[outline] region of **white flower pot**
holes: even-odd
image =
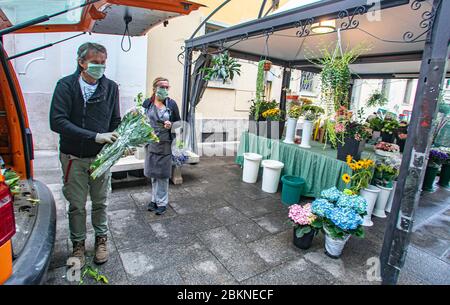
[[[258,175],[261,159],[262,161],[262,156],[258,154],[252,153],[244,153],[243,173],[242,180],[247,183],[256,183]]]
[[[392,205],[394,197],[395,191],[397,185],[397,181],[394,181],[393,184],[393,188],[390,194],[387,205],[386,206],[385,211],[389,213],[391,212]]]
[[[274,160],[263,160],[262,163],[263,168],[262,189],[264,192],[271,193],[276,193],[279,185],[280,178],[281,172],[284,166],[285,165],[281,162]]]
[[[377,186],[370,185],[366,188],[360,191],[360,195],[367,201],[367,210],[366,208],[367,215],[364,216],[362,225],[365,226],[373,226],[373,222],[371,220],[372,213],[376,202],[380,192],[380,190]]]
[[[136,147],[136,150],[134,154],[135,158],[139,160],[143,160],[145,159],[146,151],[145,147]]]
[[[334,258],[339,258],[341,255],[346,243],[349,239],[351,235],[348,235],[342,239],[334,239],[327,234],[326,232],[325,237],[325,246],[326,254],[331,257]]]
[[[312,121],[304,120],[303,124],[302,133],[302,141],[300,145],[299,146],[303,148],[311,148],[310,143],[311,138],[312,134],[312,129],[313,123]]]
[[[389,199],[390,194],[392,190],[392,188],[388,188],[381,186],[377,186],[380,190],[372,215],[382,218],[386,218],[385,208]]]
[[[285,140],[282,142],[289,144],[293,144],[296,131],[297,123],[297,119],[292,118],[288,118],[287,123],[287,127]]]

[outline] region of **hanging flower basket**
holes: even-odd
[[[264,65],[264,71],[270,71],[272,64],[272,62],[268,60],[265,60]]]

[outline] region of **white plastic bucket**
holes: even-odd
[[[256,183],[258,176],[259,169],[261,160],[262,160],[262,156],[258,154],[254,153],[244,153],[243,174],[242,178],[243,182],[250,183]]]
[[[396,187],[397,183],[397,181],[394,181],[393,184],[393,189],[390,194],[387,205],[386,206],[385,211],[389,213],[390,213],[392,206],[393,201]]]
[[[387,204],[392,188],[388,188],[381,186],[377,186],[380,190],[372,215],[382,218],[386,218],[385,208]]]
[[[351,235],[347,235],[342,239],[334,239],[327,234],[325,234],[325,245],[326,253],[330,256],[334,258],[339,258],[341,255],[346,243],[349,239]]]
[[[367,215],[364,216],[362,225],[365,226],[373,226],[373,222],[371,220],[372,213],[377,199],[380,192],[380,190],[377,186],[370,185],[366,188],[360,191],[360,195],[367,201],[367,207],[366,209]]]
[[[145,147],[136,147],[136,151],[135,151],[134,155],[136,158],[136,159],[140,160],[144,160],[146,155],[146,151]]]
[[[286,137],[285,138],[284,143],[291,144],[293,144],[296,131],[297,123],[297,119],[292,118],[288,118],[287,123]]]
[[[263,172],[262,189],[264,192],[271,193],[276,193],[277,191],[280,179],[281,172],[284,166],[285,165],[281,162],[274,160],[264,160],[263,162],[262,160]]]
[[[311,148],[310,143],[312,132],[313,123],[312,121],[304,120],[303,124],[302,133],[302,140],[300,145],[299,146],[303,148]]]

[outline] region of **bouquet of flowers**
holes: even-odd
[[[300,238],[306,234],[310,233],[314,229],[320,229],[322,226],[322,222],[317,216],[312,213],[311,209],[311,205],[312,204],[308,203],[303,206],[296,204],[289,206],[289,212],[288,216],[293,225],[296,229],[295,230],[296,237]]]
[[[343,106],[340,106],[335,116],[336,120],[334,127],[334,131],[342,143],[344,143],[344,139],[348,137],[353,138],[358,141],[362,141],[367,139],[372,136],[372,130],[370,127],[369,123],[365,122],[362,118],[364,114],[362,108],[358,112],[355,120],[353,113]]]
[[[184,145],[181,141],[177,141],[177,142],[174,148],[172,148],[172,161],[175,166],[180,167],[186,162],[189,158],[187,151],[184,147]]]
[[[95,179],[103,174],[121,158],[127,148],[131,148],[152,142],[159,142],[159,139],[154,132],[154,130],[150,125],[147,117],[142,110],[142,107],[137,107],[129,111],[125,114],[119,126],[115,131],[119,134],[119,138],[112,144],[105,144],[90,167],[91,177]],[[142,96],[139,94],[137,101],[138,106],[141,102]]]
[[[376,149],[388,152],[399,152],[400,149],[398,145],[390,143],[384,142],[381,141],[375,145],[375,149]]]
[[[364,237],[364,231],[362,227],[363,220],[362,216],[366,214],[367,201],[362,197],[354,194],[349,190],[345,190],[341,192],[334,187],[333,188],[325,190],[321,192],[321,198],[317,199],[312,203],[311,210],[316,216],[322,220],[323,230],[334,239],[343,239],[350,234],[360,237]]]
[[[288,112],[288,114],[289,118],[298,119],[301,115],[301,111],[302,107],[299,105],[295,105],[295,104],[291,106]]]
[[[342,180],[347,184],[351,183],[350,191],[351,191],[355,194],[359,194],[360,190],[368,187],[373,175],[373,170],[375,163],[372,159],[362,159],[358,161],[353,160],[353,159],[349,154],[347,157],[347,165],[353,170],[353,175],[345,174],[342,176]]]
[[[313,121],[316,121],[320,116],[320,115],[324,113],[324,109],[318,106],[312,105],[303,105],[301,108],[301,114],[305,119],[306,120],[315,122]]]
[[[273,109],[269,109],[262,113],[262,117],[267,120],[276,121],[280,121],[281,119],[282,111],[278,108],[271,108]]]

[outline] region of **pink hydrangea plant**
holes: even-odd
[[[312,204],[308,203],[303,206],[302,206],[298,204],[291,205],[289,208],[289,212],[288,216],[295,224],[302,225],[310,225],[316,218],[316,216],[312,213],[311,209],[311,205]]]

